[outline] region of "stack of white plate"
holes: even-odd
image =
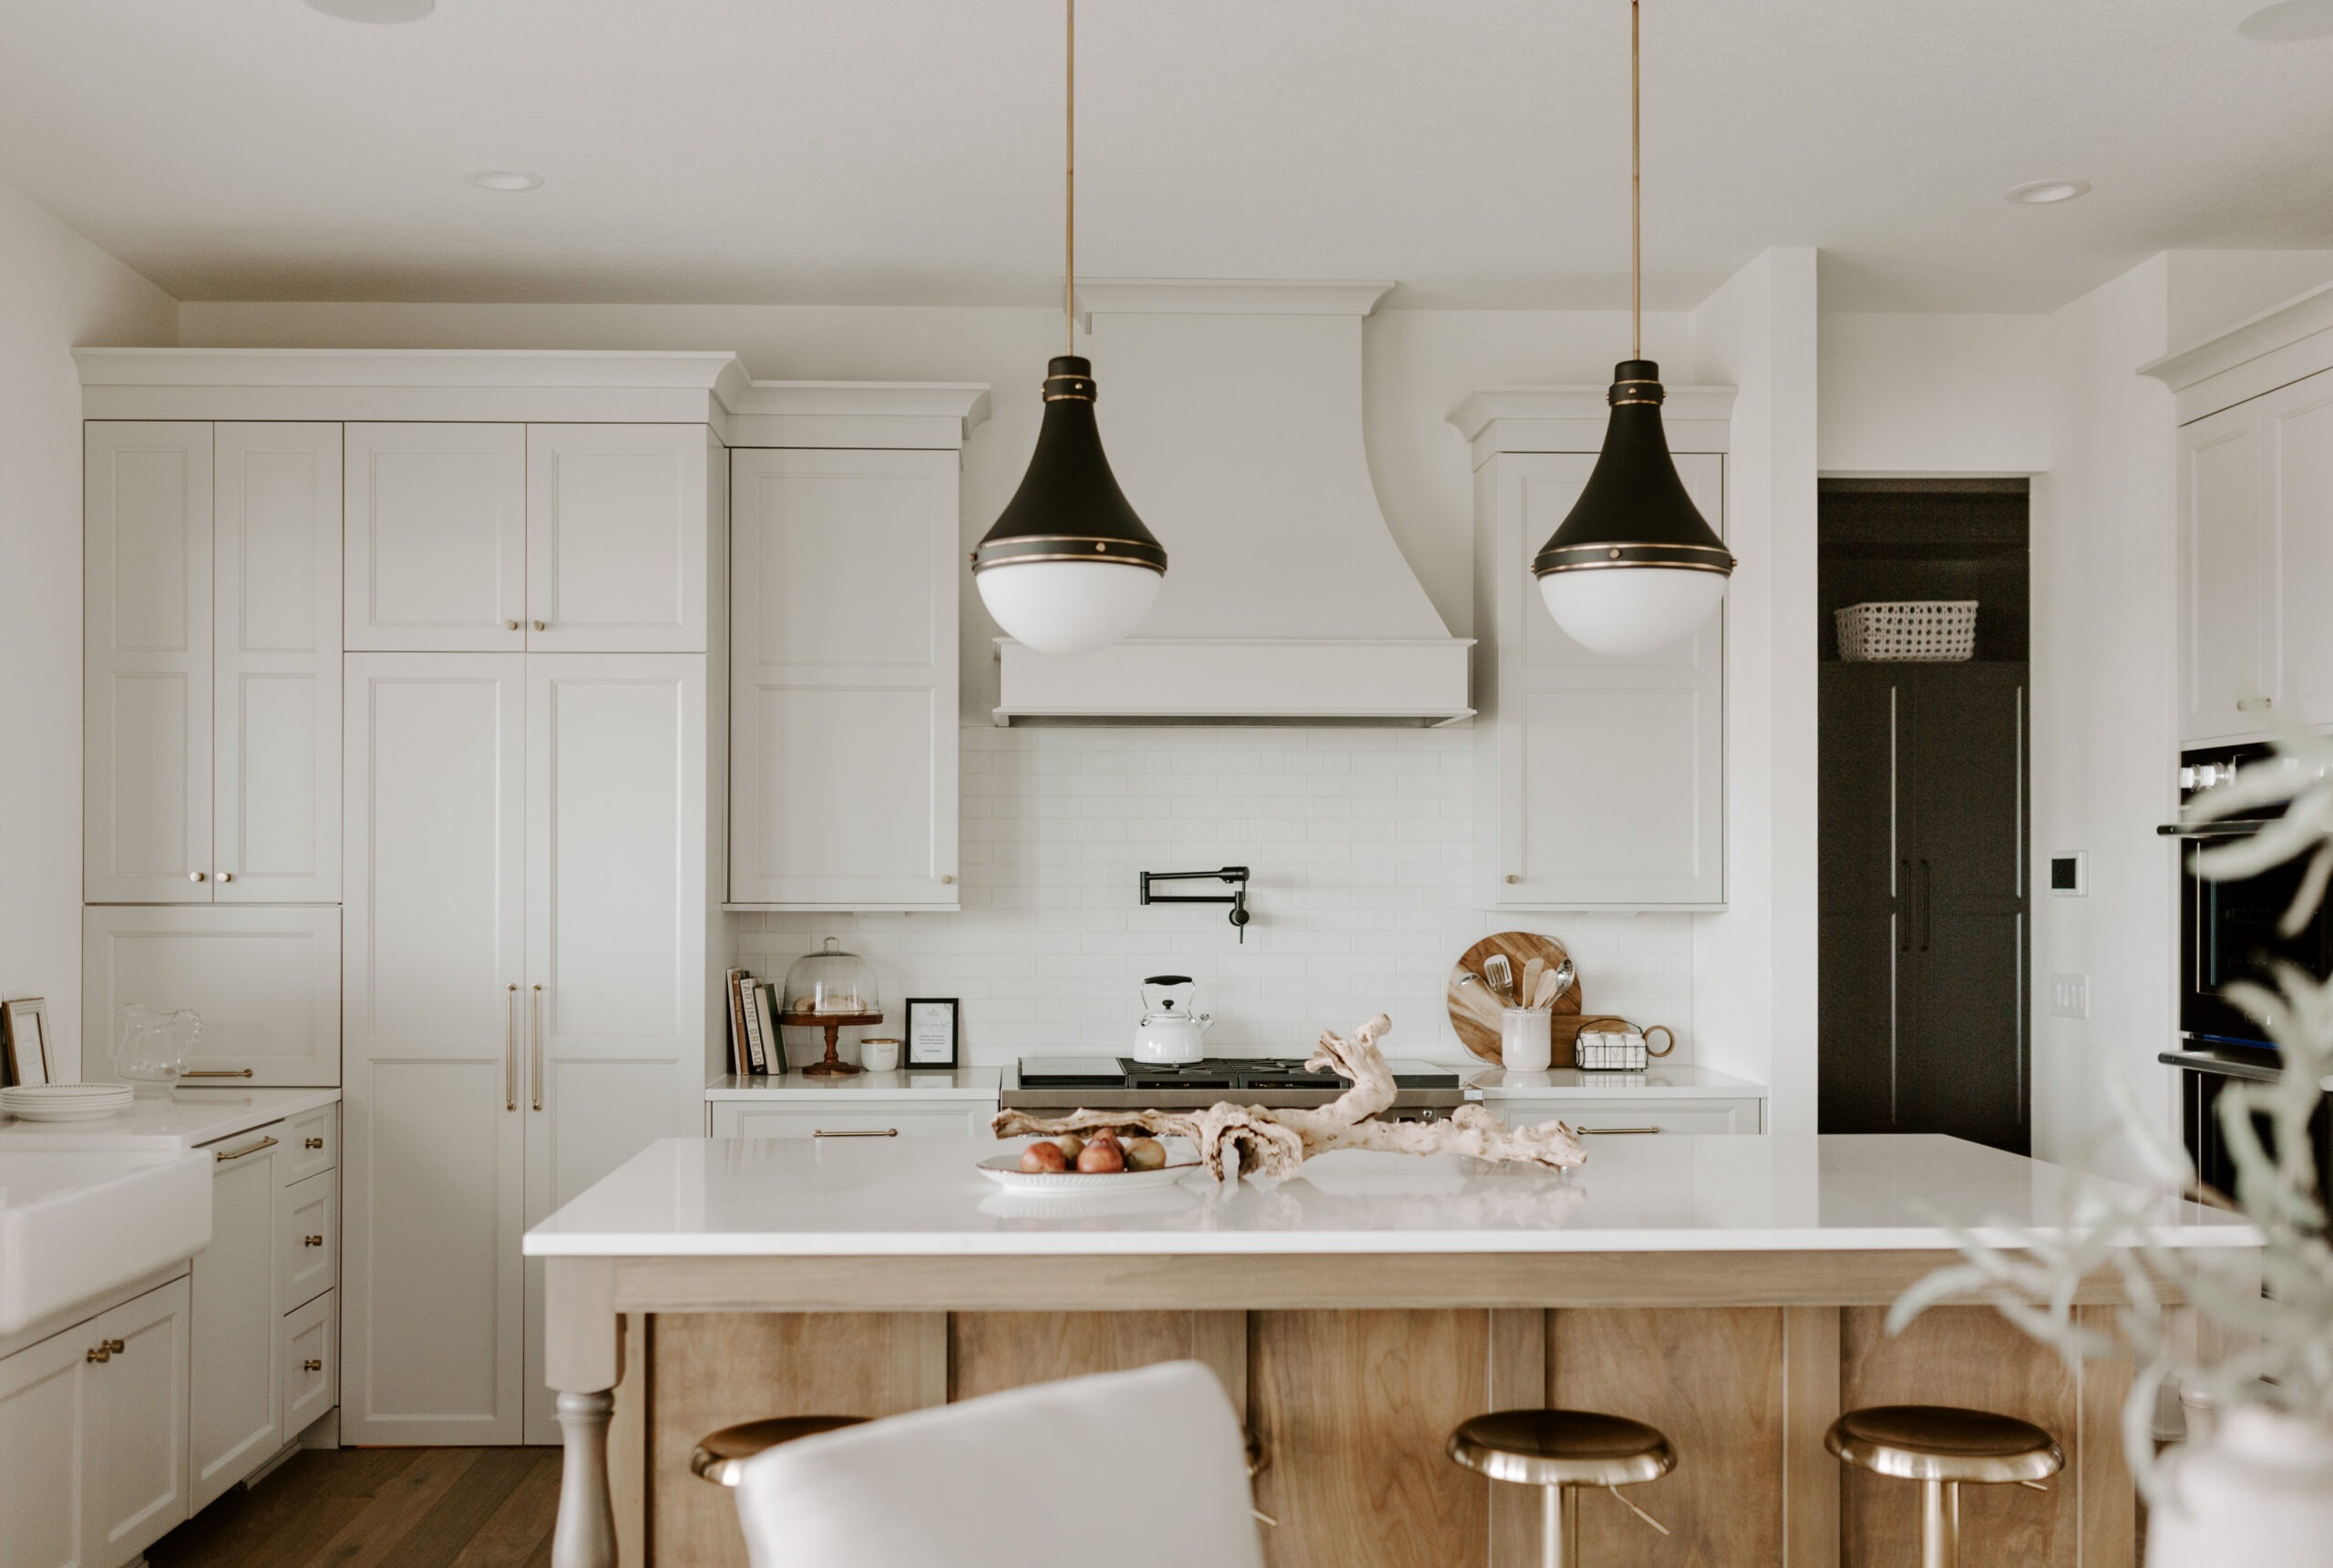
[[[132,1090],[128,1084],[66,1084],[0,1088],[0,1112],[30,1122],[66,1122],[101,1119],[128,1110],[133,1102]]]

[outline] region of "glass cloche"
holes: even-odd
[[[842,950],[838,938],[829,937],[823,939],[822,950],[802,958],[790,968],[785,980],[783,1011],[788,1021],[821,1020],[837,1018],[872,1020],[882,1014],[874,969],[865,959]]]

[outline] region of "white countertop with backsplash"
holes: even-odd
[[[847,1077],[812,1077],[794,1071],[782,1075],[723,1075],[711,1080],[704,1093],[707,1101],[763,1101],[771,1097],[792,1098],[826,1104],[883,1101],[904,1094],[921,1099],[995,1102],[1000,1092],[1002,1071],[994,1067],[902,1069],[885,1072],[868,1071]]]

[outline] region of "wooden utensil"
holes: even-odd
[[[1535,933],[1510,931],[1487,937],[1471,946],[1453,966],[1444,992],[1450,1019],[1461,1043],[1475,1056],[1492,1064],[1500,1064],[1499,1012],[1506,1003],[1485,980],[1486,961],[1495,954],[1506,958],[1510,974],[1536,958],[1552,976],[1568,956],[1561,941]],[[1579,1027],[1582,990],[1577,979],[1552,999],[1552,1040],[1556,1061],[1568,1065]]]
[[[1542,1005],[1535,999],[1547,966],[1543,959],[1534,957],[1527,959],[1524,965],[1521,985],[1516,996],[1516,1005],[1526,1008],[1536,1008]]]

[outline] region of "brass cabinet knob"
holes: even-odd
[[[532,629],[539,631],[547,630],[547,622],[542,620],[536,620],[532,621]]]
[[[945,886],[953,884],[956,878],[951,874],[943,874],[939,879],[941,885]]]
[[[303,1369],[308,1372],[322,1372],[324,1364],[321,1359],[314,1358],[303,1359]]]
[[[521,630],[521,621],[518,620],[507,620],[506,624],[507,630],[514,631]]]
[[[310,1137],[303,1140],[303,1146],[309,1150],[322,1150],[324,1145],[324,1140],[321,1137]]]
[[[303,1236],[303,1247],[320,1247],[324,1245],[324,1237],[320,1235],[308,1235]]]
[[[1509,885],[1518,884],[1520,879],[1518,875],[1513,874],[1507,874],[1505,877],[1505,882]]]
[[[108,1349],[101,1346],[88,1350],[85,1353],[85,1361],[92,1363],[103,1363],[110,1360],[111,1355]]]
[[[105,1349],[115,1354],[121,1354],[126,1352],[126,1342],[119,1338],[111,1338],[102,1342]]]
[[[189,880],[192,883],[200,884],[206,880],[206,873],[198,870],[189,872]]]

